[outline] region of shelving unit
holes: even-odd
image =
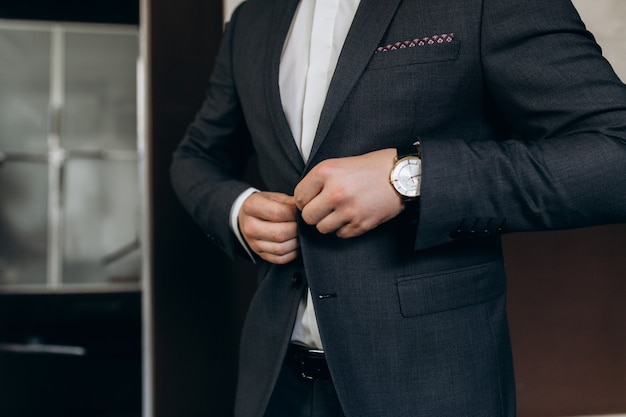
[[[69,21],[23,19],[0,19],[0,207],[0,391],[0,415],[8,417],[140,417],[142,410],[142,355],[143,233],[145,202],[143,142],[138,132],[139,25]],[[43,5],[33,11],[52,10]]]
[[[0,292],[93,291],[139,291],[141,271],[140,241],[141,209],[140,182],[141,146],[137,138],[136,64],[138,56],[138,29],[132,26],[46,22],[0,21],[0,87],[4,93],[0,96],[0,187],[3,191],[0,207],[0,273]]]

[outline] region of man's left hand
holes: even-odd
[[[389,148],[357,156],[325,160],[313,168],[296,187],[294,193],[296,205],[302,212],[302,218],[307,224],[316,226],[319,232],[326,234],[335,232],[338,237],[349,238],[358,236],[397,216],[404,208],[403,202],[390,183],[389,178],[396,154],[396,149]]]

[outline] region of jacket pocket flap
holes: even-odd
[[[403,317],[412,317],[446,311],[465,307],[489,301],[504,293],[506,286],[504,270],[500,263],[487,263],[460,269],[450,270],[435,274],[415,276],[407,276],[398,278],[396,282],[401,311]]]

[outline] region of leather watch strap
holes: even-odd
[[[404,214],[412,220],[416,221],[419,217],[420,203],[420,196],[414,197],[409,197],[403,196],[402,199],[404,203],[405,207]],[[408,156],[416,156],[421,159],[421,147],[419,139],[412,144],[408,145],[404,145],[397,147],[397,158],[398,160]]]
[[[420,143],[421,142],[417,141],[412,144],[408,145],[402,145],[397,148],[397,160],[408,156],[416,156],[421,159],[421,148]]]

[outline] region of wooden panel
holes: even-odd
[[[505,237],[505,250],[509,283],[509,306],[511,330],[517,378],[517,386],[520,417],[539,417],[626,413],[626,224],[561,232],[551,232],[513,235]]]

